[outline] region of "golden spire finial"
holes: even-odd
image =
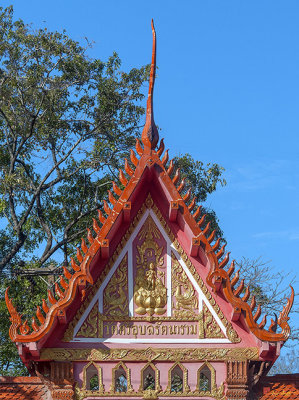
[[[153,95],[155,78],[156,66],[156,34],[153,19],[151,22],[153,37],[153,41],[152,58],[150,76],[149,85],[149,89],[147,102],[146,113],[146,120],[144,128],[142,134],[142,141],[146,149],[147,148],[154,149],[158,143],[159,137],[158,130],[156,126],[154,121],[153,110]]]

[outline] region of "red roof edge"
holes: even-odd
[[[296,373],[292,374],[279,374],[272,376],[267,376],[262,379],[262,383],[264,387],[268,385],[272,385],[276,383],[278,383],[287,384],[299,389],[299,373]]]
[[[34,376],[20,376],[16,377],[12,376],[0,376],[0,385],[3,384],[44,384],[44,383],[40,377]]]

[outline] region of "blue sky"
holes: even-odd
[[[33,0],[2,0],[3,7],[13,3],[16,16],[33,23],[34,27],[46,27],[51,30],[65,30],[74,39],[83,42],[85,37],[95,42],[90,55],[104,60],[115,51],[121,56],[124,70],[150,63],[152,42],[150,20],[154,18],[158,37],[157,74],[154,105],[156,122],[161,129],[160,136],[164,137],[171,156],[188,152],[197,160],[220,163],[226,170],[227,187],[219,188],[208,200],[206,204],[216,211],[233,257],[238,259],[243,256],[254,259],[261,256],[265,260],[270,260],[274,271],[297,273],[299,264],[297,255],[299,243],[299,150],[298,145],[299,123],[298,117],[299,97],[299,1],[239,1],[203,1],[195,0],[183,1],[153,0],[146,2],[132,0],[122,1],[70,0],[45,2]]]

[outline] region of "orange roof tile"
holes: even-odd
[[[268,392],[264,394],[260,399],[261,400],[273,400],[271,399],[280,400],[284,400],[288,399],[292,400],[299,399],[299,389],[290,384],[276,383],[267,391],[268,388],[264,388],[264,392]]]
[[[11,400],[9,399],[20,400],[45,400],[49,398],[49,390],[39,377],[0,377],[0,399]]]

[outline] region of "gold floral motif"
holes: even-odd
[[[98,302],[96,302],[93,307],[91,311],[87,317],[82,324],[79,330],[76,335],[76,337],[92,338],[96,338],[98,337],[98,333],[97,329],[98,325]]]
[[[229,340],[234,343],[239,342],[240,342],[240,339],[237,333],[236,332],[233,328],[231,323],[228,323],[227,329],[226,330],[226,334]]]
[[[137,269],[134,290],[134,301],[137,306],[135,312],[140,315],[143,315],[147,314],[151,316],[155,314],[161,315],[165,313],[166,309],[165,308],[167,301],[167,290],[165,286],[165,272],[160,270],[164,268],[164,258],[162,254],[163,248],[159,246],[156,240],[160,238],[160,233],[151,217],[149,216],[146,221],[138,236],[139,240],[143,240],[142,244],[137,247],[138,253],[136,259],[137,263],[136,268]]]
[[[198,312],[196,313],[198,309],[198,299],[195,291],[193,286],[190,281],[187,275],[178,261],[172,252],[171,256],[172,258],[172,293],[173,299],[172,303],[174,316],[181,318],[187,316],[191,317],[194,316],[198,316]]]
[[[112,361],[117,360],[124,361],[152,361],[150,360],[182,362],[207,360],[214,361],[225,361],[232,360],[236,361],[251,360],[259,360],[259,351],[258,347],[236,348],[154,348],[149,347],[145,349],[128,349],[124,348],[118,349],[88,349],[56,348],[46,348],[41,350],[41,360],[72,361],[80,361],[84,360],[93,361]]]
[[[225,336],[222,331],[221,329],[215,320],[212,314],[208,308],[204,303],[203,305],[203,320],[204,337],[207,338],[225,338]]]
[[[124,258],[121,262],[119,266],[114,273],[107,285],[104,291],[103,298],[104,314],[108,316],[110,315],[117,316],[121,316],[128,315],[129,311],[128,306],[128,278],[127,257],[127,253]]]

